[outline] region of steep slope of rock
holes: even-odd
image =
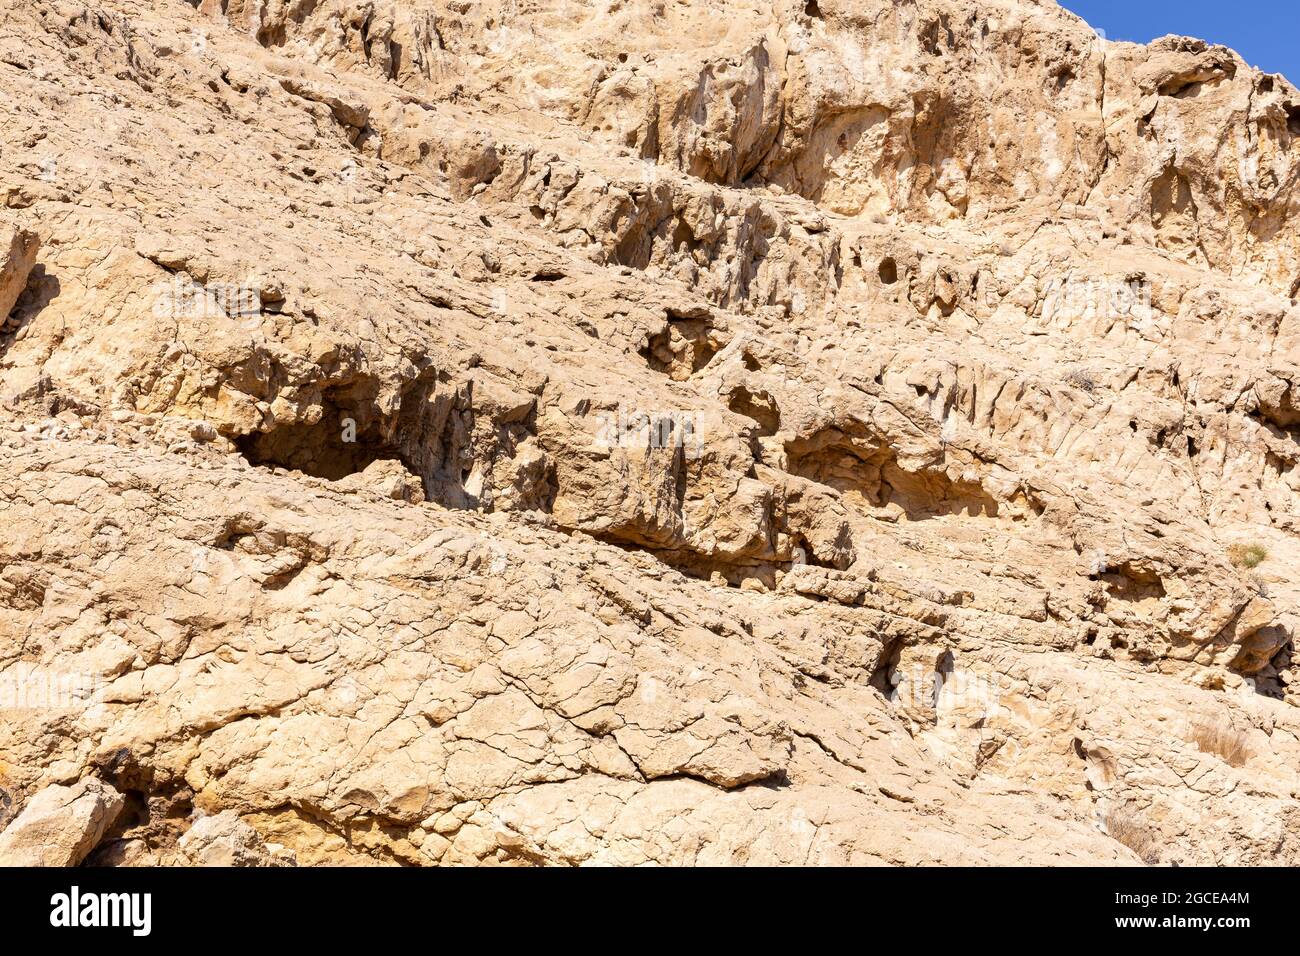
[[[1052,2],[424,0],[0,0],[0,306],[10,305],[0,349],[0,822],[10,843],[74,787],[112,796],[112,820],[52,822],[93,863],[1207,863],[1300,862],[1300,686],[1293,682],[1300,518],[1300,91],[1222,48],[1172,36],[1147,46],[1107,42]]]

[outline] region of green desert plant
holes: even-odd
[[[1269,553],[1266,547],[1257,543],[1250,544],[1234,544],[1227,549],[1228,556],[1233,565],[1240,568],[1254,569],[1267,560]]]

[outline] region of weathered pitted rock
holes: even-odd
[[[1291,659],[1300,612],[1300,330],[1297,186],[1300,92],[1197,40],[1110,43],[1049,1],[717,0],[683,3],[334,0],[308,4],[159,0],[0,0],[0,189],[15,236],[0,287],[15,298],[0,348],[0,807],[20,820],[68,780],[106,780],[130,798],[116,826],[85,837],[94,863],[608,863],[1300,862],[1300,689]]]

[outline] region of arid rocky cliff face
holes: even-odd
[[[1171,36],[1147,46],[1109,42],[1047,0],[0,0],[0,861],[54,864],[834,864],[1300,864],[1300,675],[1292,661],[1300,588],[1300,91],[1222,48]]]

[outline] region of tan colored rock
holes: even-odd
[[[243,821],[232,811],[227,810],[215,815],[201,817],[178,839],[178,847],[190,863],[197,866],[218,867],[238,866],[243,867],[282,866],[294,864],[293,854],[274,844],[267,844],[255,830]]]
[[[27,809],[66,780],[99,778],[148,804],[149,817],[85,836],[96,863],[507,864],[1071,863],[1294,864],[1300,860],[1300,695],[1293,655],[1300,610],[1300,342],[1296,87],[1189,37],[1113,44],[1048,0],[629,3],[336,0],[307,5],[36,0],[4,9],[0,197],[42,240],[41,269],[25,266],[0,362],[0,789]]]
[[[124,806],[122,794],[95,778],[88,777],[71,786],[50,785],[31,798],[21,812],[0,834],[0,863],[6,866],[75,866],[97,845]]]
[[[425,502],[425,494],[420,481],[404,468],[400,462],[390,459],[380,459],[373,462],[362,470],[340,479],[336,484],[341,490],[348,489],[367,490],[386,498],[416,503]]]
[[[31,230],[0,225],[0,324],[6,319],[25,288],[39,249],[39,237]]]

